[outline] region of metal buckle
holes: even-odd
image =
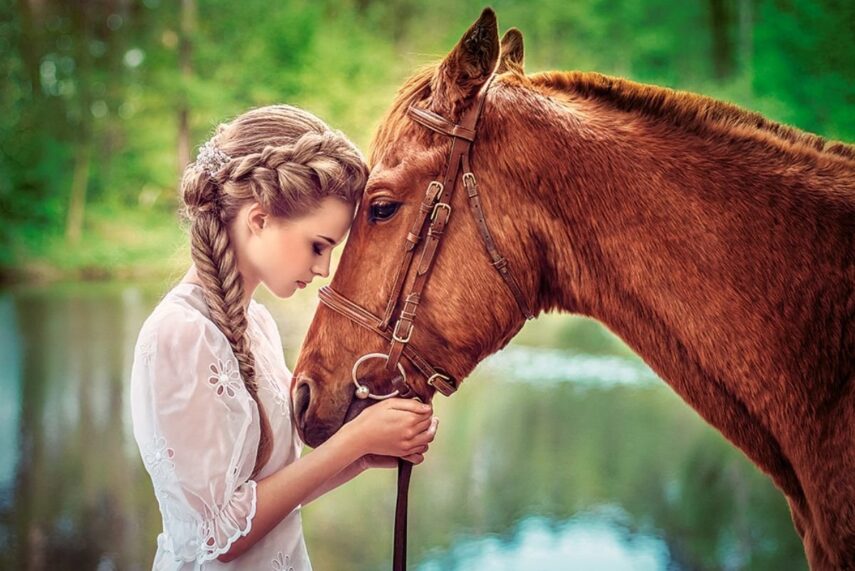
[[[411,322],[409,324],[409,329],[407,333],[406,338],[402,338],[398,333],[398,328],[402,321],[398,320],[395,325],[392,337],[393,337],[393,340],[404,344],[408,343],[411,337],[415,325]]]
[[[439,187],[439,190],[434,198],[434,200],[438,200],[439,198],[442,194],[444,190],[444,187],[442,183],[438,181],[434,180],[429,183],[428,188],[427,190],[430,191],[431,187]]]
[[[462,177],[463,183],[469,197],[472,198],[478,195],[477,184],[474,174],[471,172],[465,172]]]
[[[443,207],[447,209],[449,218],[451,213],[452,208],[449,204],[440,202],[434,205],[433,211],[431,215],[431,221],[434,221],[439,207]]]
[[[436,388],[434,384],[434,380],[437,376],[441,378],[445,381],[450,381],[450,377],[439,373],[435,373],[428,378],[427,383],[430,386]]]

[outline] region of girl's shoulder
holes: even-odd
[[[166,335],[171,336],[178,334],[219,335],[226,338],[210,318],[210,314],[200,288],[194,284],[181,282],[172,288],[158,303],[144,322],[140,331],[140,339]]]
[[[194,335],[207,337],[217,345],[230,346],[226,336],[212,320],[201,287],[196,284],[181,282],[167,292],[150,314],[141,327],[138,344],[146,340],[151,341],[159,337],[190,337]],[[262,334],[272,344],[281,346],[281,337],[275,320],[268,307],[252,298],[247,310],[247,318],[250,323],[250,335]],[[252,332],[257,328],[257,333]]]

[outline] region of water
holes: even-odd
[[[693,412],[623,344],[595,322],[568,316],[548,316],[529,324],[506,350],[482,363],[454,397],[435,401],[441,429],[425,463],[415,469],[411,488],[409,561],[417,571],[552,569],[606,570],[807,569],[784,499],[766,477]],[[128,377],[137,330],[164,290],[163,284],[75,284],[0,291],[0,569],[150,569],[160,522],[156,501],[133,440],[128,403]],[[309,553],[317,570],[369,570],[390,568],[395,472],[375,470],[303,508]],[[288,363],[292,365],[316,303],[314,292],[304,290],[285,302],[259,291],[257,297],[277,317]]]

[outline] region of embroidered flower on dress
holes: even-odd
[[[145,455],[144,460],[149,469],[153,480],[156,485],[160,483],[164,477],[174,469],[174,464],[172,461],[175,455],[174,450],[167,447],[166,441],[163,437],[155,436],[153,444],[153,450],[149,453]]]
[[[279,408],[282,415],[287,417],[290,414],[288,397],[275,380],[265,373],[262,373],[262,376],[265,381],[266,386],[260,387],[271,394],[275,403]]]
[[[272,560],[272,570],[277,571],[294,571],[294,568],[291,564],[290,555],[283,555],[281,551],[277,553],[277,557]]]
[[[240,374],[237,368],[235,360],[227,359],[225,363],[218,359],[218,363],[209,365],[212,375],[207,381],[216,388],[216,394],[222,397],[224,393],[230,397],[234,397],[239,389],[240,385]]]
[[[139,346],[139,355],[145,365],[150,365],[155,353],[156,344],[151,340],[147,340]]]
[[[236,464],[231,467],[231,468],[226,475],[226,479],[227,487],[232,487],[238,476],[239,470],[239,466]]]
[[[277,387],[276,389],[273,389],[275,403],[280,407],[282,415],[287,417],[290,414],[288,398],[284,392],[281,388]]]
[[[290,411],[288,396],[279,383],[268,372],[270,365],[268,360],[259,355],[257,358],[256,376],[261,380],[265,381],[262,386],[260,382],[261,389],[271,393],[276,404],[280,408],[282,416],[289,417]]]

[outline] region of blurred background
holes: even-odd
[[[189,264],[187,245],[176,216],[179,173],[217,124],[254,106],[285,102],[307,108],[346,133],[364,149],[399,84],[420,65],[442,58],[481,11],[482,3],[456,0],[331,1],[119,0],[0,0],[0,569],[149,569],[160,524],[158,507],[131,434],[127,385],[134,345],[141,322]],[[451,569],[806,569],[806,564],[783,498],[767,478],[694,413],[618,339],[594,321],[550,314],[528,325],[506,350],[484,362],[454,398],[435,403],[443,423],[427,462],[413,473],[410,525],[410,568],[428,571]],[[526,37],[526,71],[591,70],[717,97],[823,136],[848,142],[855,139],[855,3],[840,0],[596,0],[517,2],[493,1],[501,31],[515,25]],[[304,524],[315,569],[386,569],[390,562],[395,473],[375,471],[304,508]],[[273,312],[282,331],[287,363],[292,366],[317,302],[314,289],[282,301],[259,289],[257,298]]]

